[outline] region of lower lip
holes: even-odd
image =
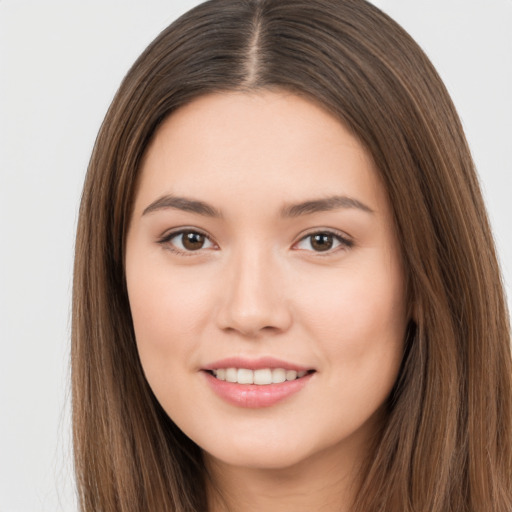
[[[274,405],[301,391],[311,379],[313,373],[309,374],[297,379],[277,384],[260,385],[248,384],[241,384],[224,381],[218,379],[208,372],[204,372],[208,383],[216,394],[224,400],[229,403],[236,406],[246,408],[260,408],[269,407]]]

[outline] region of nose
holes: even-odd
[[[243,253],[233,257],[230,262],[223,277],[223,292],[218,314],[218,326],[225,331],[237,332],[245,337],[255,338],[265,334],[275,334],[287,331],[292,323],[292,316],[285,289],[283,271],[278,262],[272,260],[272,256],[261,250],[248,250]]]

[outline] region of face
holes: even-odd
[[[145,156],[127,240],[126,278],[138,349],[145,374],[155,395],[172,420],[214,460],[231,465],[261,468],[288,467],[323,453],[342,453],[366,442],[374,432],[377,417],[395,381],[402,356],[406,317],[403,273],[387,195],[370,156],[340,122],[314,103],[289,93],[268,91],[255,93],[219,93],[201,97],[170,116],[159,129]]]

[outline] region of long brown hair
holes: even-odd
[[[176,427],[157,402],[146,381],[137,355],[124,276],[124,246],[141,158],[158,125],[176,109],[199,96],[214,91],[284,89],[309,98],[331,111],[361,140],[376,162],[391,201],[407,274],[411,321],[398,380],[387,403],[387,417],[361,474],[361,487],[352,510],[360,512],[510,512],[512,508],[512,374],[509,321],[493,242],[474,167],[457,113],[440,79],[422,50],[396,23],[365,0],[211,0],[191,10],[162,32],[137,60],[122,83],[99,132],[85,182],[79,217],[74,275],[72,344],[73,426],[76,474],[81,508],[84,512],[207,511],[201,450]]]

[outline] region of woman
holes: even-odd
[[[75,457],[82,510],[221,511],[227,510],[448,511],[509,511],[512,505],[510,328],[492,239],[473,166],[458,117],[444,87],[427,58],[405,32],[379,10],[362,0],[254,1],[213,0],[191,10],[162,33],[138,59],[123,82],[100,131],[84,187],[77,238],[74,292],[73,349],[73,402]]]

